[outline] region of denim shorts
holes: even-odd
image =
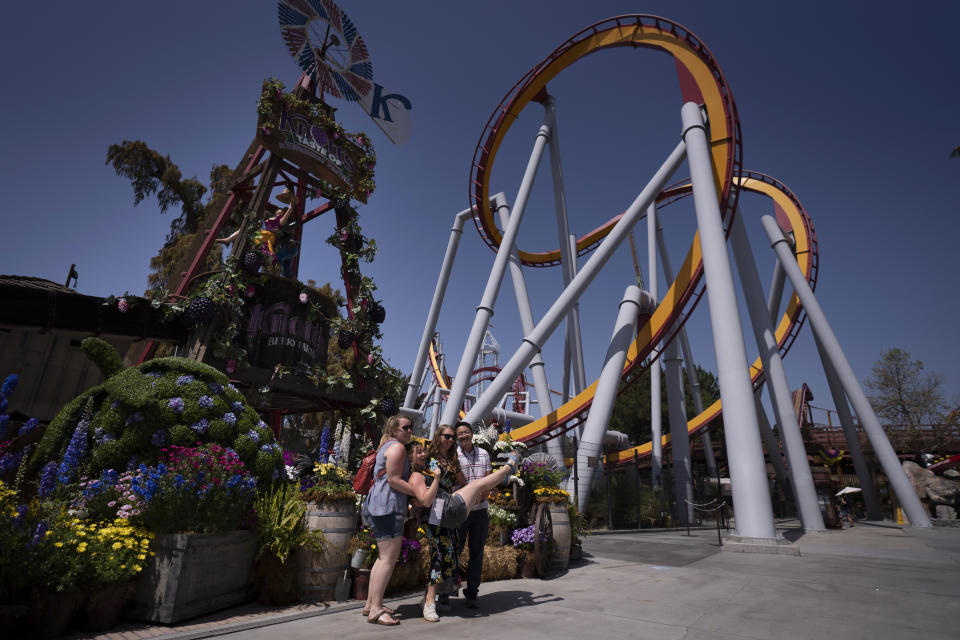
[[[381,516],[371,515],[366,516],[374,536],[378,542],[384,540],[402,536],[404,519],[402,515],[398,514],[389,514]]]

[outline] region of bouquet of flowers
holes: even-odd
[[[558,487],[564,476],[564,472],[556,469],[550,463],[525,460],[522,465],[517,476],[524,478],[534,492],[537,488],[544,487]]]
[[[515,451],[519,453],[526,451],[527,447],[524,443],[514,440],[511,435],[508,433],[504,435],[493,444],[493,451],[496,453],[509,453]]]
[[[327,462],[315,464],[311,475],[301,478],[302,499],[310,502],[337,501],[347,499],[352,500],[356,497],[352,487],[353,475],[346,469],[334,463]]]
[[[489,522],[491,527],[497,527],[506,530],[510,530],[516,527],[517,523],[517,518],[516,514],[501,507],[495,504],[491,504],[488,509]]]

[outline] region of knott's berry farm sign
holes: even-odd
[[[282,111],[277,130],[264,127],[262,121],[258,124],[257,140],[270,151],[290,161],[312,175],[353,194],[359,200],[366,202],[366,194],[357,188],[358,168],[364,153],[363,148],[348,135],[337,135],[333,138],[321,127],[313,124],[309,117],[302,114]]]

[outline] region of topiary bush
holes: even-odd
[[[215,443],[236,451],[244,465],[255,473],[258,482],[266,483],[278,477],[283,468],[282,451],[272,432],[223,373],[205,364],[179,357],[166,357],[117,371],[102,384],[88,390],[67,404],[51,422],[30,461],[30,468],[35,472],[50,460],[58,464],[61,482],[72,482],[82,475],[95,476],[105,469],[125,470],[143,462],[150,464],[159,458],[163,449],[171,445],[191,446],[197,443]],[[85,342],[85,351],[93,354],[108,367],[112,360],[99,344]]]

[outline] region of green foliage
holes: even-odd
[[[953,430],[947,419],[948,406],[942,393],[943,375],[933,372],[926,372],[922,361],[913,359],[909,352],[894,348],[883,352],[880,359],[873,367],[871,377],[864,382],[869,392],[869,400],[884,428],[895,441],[901,442],[905,436],[907,443],[917,454],[928,449],[941,453]]]
[[[247,468],[256,469],[259,482],[269,482],[282,468],[282,456],[275,445],[272,432],[263,424],[255,410],[247,404],[242,394],[230,385],[225,375],[210,366],[188,359],[171,357],[157,359],[121,371],[66,405],[50,424],[30,462],[34,472],[49,460],[60,461],[80,417],[82,407],[89,402],[92,410],[88,457],[81,461],[80,473],[95,475],[107,468],[124,469],[132,459],[149,463],[157,459],[160,449],[167,444],[185,446],[200,442],[215,442],[225,447],[236,447]],[[250,431],[257,435],[256,441],[246,436]],[[247,443],[238,446],[241,435]]]
[[[284,563],[290,554],[303,547],[317,551],[322,551],[324,539],[321,532],[308,530],[306,519],[306,505],[299,497],[299,492],[295,486],[285,483],[281,483],[271,490],[261,493],[254,504],[257,520],[258,559],[265,554],[273,554]]]
[[[609,428],[627,434],[631,442],[637,444],[649,441],[651,437],[650,369],[646,369],[640,376],[618,396],[610,421]],[[697,366],[696,371],[703,408],[709,407],[719,397],[719,387],[716,377],[711,373]],[[666,385],[661,385],[662,428],[664,433],[669,432],[669,412]],[[684,383],[687,419],[691,419],[697,414],[690,387],[684,371]]]
[[[103,374],[106,379],[118,372],[124,367],[121,359],[112,345],[103,340],[93,337],[88,337],[81,342],[81,348],[88,357],[96,364]]]

